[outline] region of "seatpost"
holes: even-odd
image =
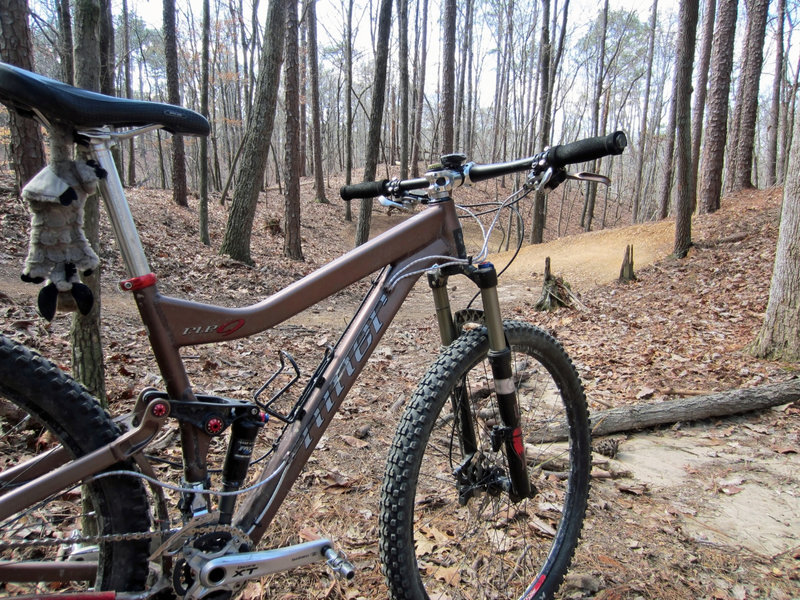
[[[107,129],[82,131],[78,134],[88,138],[90,154],[107,173],[106,177],[100,180],[99,185],[120,251],[121,255],[130,277],[139,277],[147,275],[151,272],[128,204],[125,198],[123,187],[110,150],[116,142],[116,138],[123,137],[118,134],[114,134]],[[141,133],[140,129],[134,133]]]

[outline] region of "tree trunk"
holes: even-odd
[[[69,0],[57,0],[58,21],[59,31],[59,58],[61,62],[61,77],[62,81],[71,85],[74,83],[73,35]]]
[[[599,136],[600,116],[600,104],[603,92],[603,83],[605,76],[606,43],[608,23],[609,1],[605,0],[603,9],[601,13],[601,42],[600,53],[596,75],[595,88],[592,106],[592,136]],[[597,190],[597,184],[590,182],[587,186],[586,198],[581,223],[585,231],[591,231],[592,222]],[[593,172],[598,172],[598,161],[592,161],[592,165],[589,170]]]
[[[551,78],[551,41],[549,28],[551,0],[542,0],[542,6],[540,54],[540,77],[541,113],[539,137],[539,146],[542,150],[549,145],[550,141],[552,93],[550,86]],[[546,197],[544,191],[538,190],[534,196],[533,220],[530,238],[530,242],[534,244],[542,243],[546,216],[545,203]]]
[[[765,409],[797,401],[800,397],[800,379],[794,379],[787,382],[684,398],[659,402],[620,407],[603,411],[593,412],[590,416],[590,425],[593,436],[597,437],[620,432],[631,431],[681,422],[686,422],[732,415]],[[537,432],[536,439],[540,442],[549,442],[567,439],[566,423],[561,423],[556,427],[548,428],[548,432]]]
[[[778,241],[768,303],[762,327],[754,343],[752,351],[757,356],[787,361],[800,361],[800,304],[797,300],[800,295],[800,122],[798,119],[785,183]]]
[[[391,16],[392,0],[381,0],[379,17],[377,50],[368,136],[364,174],[364,181],[374,181],[380,153],[380,138],[385,97]],[[372,207],[372,199],[363,199],[360,204],[360,208],[355,241],[356,246],[363,244],[369,239]]]
[[[168,103],[180,106],[180,80],[177,53],[176,15],[175,0],[163,0],[163,23],[168,96]],[[188,206],[185,160],[185,153],[183,141],[183,137],[179,135],[172,135],[172,173],[173,201],[180,206]]]
[[[286,0],[271,0],[265,25],[266,36],[259,63],[259,71],[254,102],[244,141],[236,178],[237,182],[233,197],[225,234],[219,253],[252,265],[250,254],[250,244],[257,201],[266,164],[269,144],[272,134],[276,109],[285,32]]]
[[[427,31],[428,9],[428,0],[423,0],[423,9],[421,18],[418,23],[421,30],[419,48],[418,75],[415,79],[417,80],[418,84],[415,94],[414,120],[411,155],[411,177],[419,177],[419,172],[420,150],[422,143],[422,117],[425,97],[424,90],[426,73],[427,53]]]
[[[775,40],[776,47],[775,64],[775,71],[773,81],[771,106],[768,121],[766,157],[766,186],[770,187],[778,184],[777,171],[778,139],[778,134],[780,123],[781,101],[781,94],[782,84],[785,72],[784,61],[784,24],[786,8],[786,0],[778,0],[778,10]]]
[[[465,96],[466,92],[466,81],[469,76],[467,69],[469,51],[471,41],[474,6],[473,0],[466,0],[464,7],[465,16],[464,23],[464,27],[461,36],[461,45],[459,51],[460,60],[455,103],[454,128],[454,150],[464,153],[467,136],[464,125],[464,114],[466,102]]]
[[[408,0],[398,0],[397,7],[398,12],[399,46],[398,55],[399,79],[400,141],[400,179],[408,179],[409,145],[409,108],[408,35]]]
[[[312,120],[313,150],[316,202],[328,204],[325,191],[322,151],[321,120],[319,81],[317,38],[316,0],[308,0],[306,18],[308,34],[308,57],[310,69],[312,106]]]
[[[209,0],[203,0],[202,11],[202,38],[201,61],[201,91],[200,106],[201,114],[207,118],[209,117],[209,86],[210,6]],[[208,152],[208,137],[204,136],[200,138],[200,192],[199,219],[200,239],[203,244],[209,246],[210,242],[208,223],[208,173],[209,169]]]
[[[676,196],[675,217],[676,221],[675,232],[674,255],[679,258],[686,257],[691,243],[691,216],[693,211],[692,182],[693,165],[692,161],[691,117],[692,68],[694,61],[699,5],[699,0],[680,0],[680,25],[678,35],[678,56],[675,91],[676,95],[676,136],[678,142],[676,156]]]
[[[711,78],[707,101],[707,115],[704,133],[705,140],[702,156],[702,165],[699,192],[699,202],[700,212],[714,212],[719,208],[722,189],[722,178],[727,135],[728,101],[730,90],[734,43],[738,4],[738,0],[720,0],[712,52]]]
[[[455,72],[455,53],[456,19],[457,9],[455,0],[444,0],[443,42],[441,75],[442,79],[441,113],[442,127],[442,142],[441,151],[442,155],[453,153],[454,129]]]
[[[0,58],[4,61],[28,70],[33,70],[33,53],[28,20],[28,9],[26,0],[5,0],[0,3]],[[30,118],[21,117],[12,111],[8,111],[10,124],[12,159],[18,191],[45,166],[45,155],[41,133],[38,124]]]
[[[697,188],[697,182],[704,115],[711,53],[713,41],[713,35],[717,0],[706,0],[704,7],[702,43],[698,65],[696,92],[692,122],[691,178],[689,195],[692,203],[692,211],[696,208]]]
[[[346,140],[345,157],[345,182],[348,186],[351,183],[353,160],[352,154],[353,148],[352,138],[353,116],[352,98],[353,94],[353,46],[352,41],[353,33],[352,28],[353,8],[354,0],[348,0],[347,7],[347,16],[345,34],[345,42],[346,80],[345,84],[346,92],[346,129],[345,136]],[[345,221],[352,222],[351,200],[345,200]]]
[[[677,81],[677,76],[673,81],[672,98],[670,102],[669,114],[667,128],[665,133],[666,139],[665,166],[662,178],[659,195],[658,214],[659,219],[666,219],[669,213],[670,198],[672,194],[675,160],[675,141],[677,113],[676,115],[678,94]]]
[[[83,315],[78,312],[74,313],[70,331],[74,377],[89,389],[104,405],[106,401],[103,354],[100,327],[101,300],[100,287],[101,266],[97,267],[90,276],[83,276],[83,281],[92,291],[94,298],[94,304],[89,314]],[[99,24],[102,14],[102,6],[98,0],[79,0],[75,5],[75,82],[78,87],[98,92],[100,88],[100,65]],[[84,209],[84,232],[93,249],[99,254],[99,210],[98,193],[88,197]],[[72,154],[72,147],[59,150],[53,149],[51,153],[62,152],[66,155]]]
[[[753,153],[758,105],[758,96],[769,0],[749,0],[746,4],[748,11],[746,37],[743,54],[744,60],[737,88],[731,149],[736,151],[729,158],[726,179],[726,190],[732,192],[753,187],[752,180]]]
[[[637,160],[636,179],[632,209],[632,224],[640,221],[640,206],[642,194],[642,185],[645,153],[647,148],[649,104],[652,78],[654,51],[658,9],[658,0],[653,0],[649,30],[645,92]]]
[[[123,16],[123,67],[125,86],[125,98],[133,98],[131,64],[130,21],[127,0],[123,0],[122,4]],[[136,183],[136,165],[135,146],[134,137],[127,142],[127,182],[128,186],[134,186]],[[123,172],[124,168],[119,171]]]
[[[290,0],[287,9],[285,58],[284,71],[284,85],[285,97],[284,108],[286,117],[285,164],[285,187],[284,194],[285,204],[284,227],[284,255],[290,258],[299,260],[303,259],[300,231],[300,134],[300,92],[297,0]]]

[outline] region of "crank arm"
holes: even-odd
[[[575,173],[567,173],[567,179],[571,179],[581,181],[585,181],[592,182],[605,185],[610,185],[611,181],[608,177],[598,174],[587,172],[579,172]]]
[[[199,584],[212,589],[221,587],[228,589],[254,579],[270,574],[288,570],[299,566],[327,560],[326,550],[330,549],[332,545],[328,539],[321,539],[291,546],[263,551],[250,552],[228,555],[213,559],[205,563],[199,573]]]

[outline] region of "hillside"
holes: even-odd
[[[776,239],[781,192],[775,189],[744,193],[724,200],[720,213],[694,218],[694,246],[686,260],[670,259],[672,226],[667,222],[583,234],[524,249],[501,281],[501,300],[507,315],[535,322],[557,336],[578,365],[592,410],[781,381],[796,376],[796,366],[754,359],[745,350],[758,329],[766,304]],[[786,406],[766,412],[617,437],[621,453],[613,460],[597,455],[598,478],[594,482],[584,537],[562,597],[619,599],[760,598],[788,599],[800,596],[800,407]],[[333,582],[323,567],[253,584],[250,598],[264,592],[275,598],[382,598],[385,593],[377,559],[376,522],[383,461],[401,408],[439,347],[428,290],[420,283],[404,308],[288,501],[272,538],[276,544],[297,540],[293,533],[331,535],[360,570],[352,585]],[[188,210],[172,206],[162,190],[130,190],[131,205],[155,272],[167,294],[232,305],[255,302],[352,247],[354,225],[342,222],[342,204],[303,203],[304,263],[281,259],[282,237],[266,230],[267,218],[280,218],[282,197],[272,190],[259,206],[253,240],[254,268],[217,256],[226,211],[215,202],[211,207],[212,249],[198,244],[196,202]],[[361,283],[248,343],[243,341],[193,349],[186,359],[198,390],[247,398],[273,368],[278,348],[285,348],[298,358],[304,372],[309,374],[356,307],[366,284]],[[0,180],[0,219],[0,331],[31,344],[69,370],[68,315],[58,315],[51,325],[41,320],[33,308],[38,287],[19,282],[18,274],[26,253],[26,208],[8,193],[8,177]],[[125,405],[142,386],[159,384],[154,363],[147,356],[131,299],[114,287],[123,274],[105,224],[102,252],[104,263],[104,336],[111,405]],[[586,310],[533,311],[540,292],[545,255],[578,295]],[[615,282],[626,244],[633,244],[637,281],[626,285]],[[471,299],[472,288],[454,280],[450,283],[457,303]],[[375,229],[384,228],[404,218],[377,211]],[[631,476],[612,480],[602,473],[627,472]],[[497,255],[492,260],[501,267],[509,255]]]

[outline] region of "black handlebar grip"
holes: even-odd
[[[345,200],[358,199],[365,199],[377,197],[386,193],[386,184],[390,181],[387,179],[377,181],[368,181],[355,184],[342,186],[340,189],[340,197]]]
[[[608,135],[590,138],[554,147],[549,150],[547,157],[551,165],[557,169],[569,164],[581,163],[611,155],[620,155],[627,145],[627,137],[623,131],[618,131]]]

